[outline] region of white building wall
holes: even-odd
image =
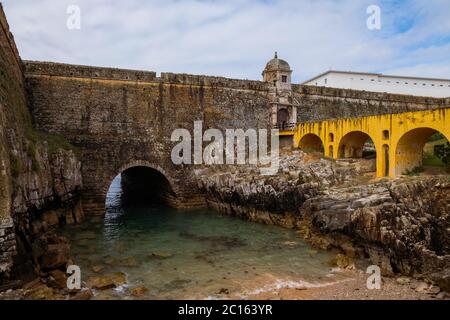
[[[361,73],[362,74],[329,71],[330,72],[304,83],[306,85],[330,87],[348,89],[361,90],[377,92],[383,92],[418,96],[437,97],[437,98],[450,97],[450,80],[429,79],[425,79],[409,77],[403,77],[389,76],[373,74],[374,75]]]

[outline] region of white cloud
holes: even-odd
[[[262,69],[275,50],[290,63],[294,71],[294,81],[301,81],[329,68],[347,70],[403,73],[450,78],[450,20],[447,16],[450,11],[449,0],[412,0],[400,3],[389,1],[378,1],[382,11],[382,31],[369,31],[366,27],[366,8],[375,1],[369,0],[304,0],[300,1],[290,0],[230,0],[226,1],[208,0],[46,0],[5,0],[3,4],[22,57],[28,59],[115,67],[216,75],[238,78],[260,79]],[[66,27],[66,7],[72,4],[80,5],[82,12],[82,30],[70,32]],[[407,30],[402,30],[402,23],[408,26]]]

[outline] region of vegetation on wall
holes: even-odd
[[[22,162],[20,158],[14,155],[11,155],[10,160],[10,165],[11,175],[16,178],[17,177],[22,173],[23,169],[23,167]]]
[[[438,158],[449,168],[450,168],[450,142],[446,141],[448,142],[446,144],[436,145],[434,148],[435,153]]]
[[[37,143],[46,141],[48,145],[48,149],[49,155],[56,153],[59,149],[67,150],[71,150],[78,156],[81,154],[80,149],[74,146],[64,137],[62,135],[43,132],[35,129],[31,127],[26,132],[26,136],[29,140],[35,144]]]

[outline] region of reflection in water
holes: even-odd
[[[108,207],[105,218],[95,217],[80,225],[65,228],[64,233],[71,239],[72,251],[75,261],[82,269],[83,281],[89,277],[119,271],[124,272],[127,277],[127,284],[123,287],[97,293],[97,298],[131,298],[129,290],[137,286],[144,286],[149,289],[141,298],[161,299],[194,298],[216,298],[239,297],[264,289],[287,286],[328,283],[337,279],[339,275],[330,274],[330,269],[327,263],[332,254],[314,250],[303,241],[295,231],[276,227],[247,222],[240,219],[220,215],[208,209],[194,210],[179,210],[158,206],[129,206],[125,208],[120,207],[120,178],[116,178],[111,186],[107,201]]]

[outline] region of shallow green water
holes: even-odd
[[[66,227],[62,232],[71,239],[71,250],[76,262],[82,269],[82,281],[91,276],[120,271],[127,275],[127,284],[122,287],[96,293],[96,298],[132,298],[129,291],[136,286],[143,285],[150,290],[141,298],[161,299],[194,298],[201,299],[212,298],[243,297],[259,292],[281,287],[313,286],[336,281],[342,276],[331,271],[328,262],[333,254],[315,250],[303,241],[295,231],[273,226],[263,225],[221,215],[208,209],[198,210],[177,210],[165,207],[150,206],[121,208],[117,205],[120,192],[120,179],[115,179],[109,193],[107,214],[104,218],[96,217],[79,225]],[[104,269],[99,273],[93,273],[92,266],[100,266]]]

